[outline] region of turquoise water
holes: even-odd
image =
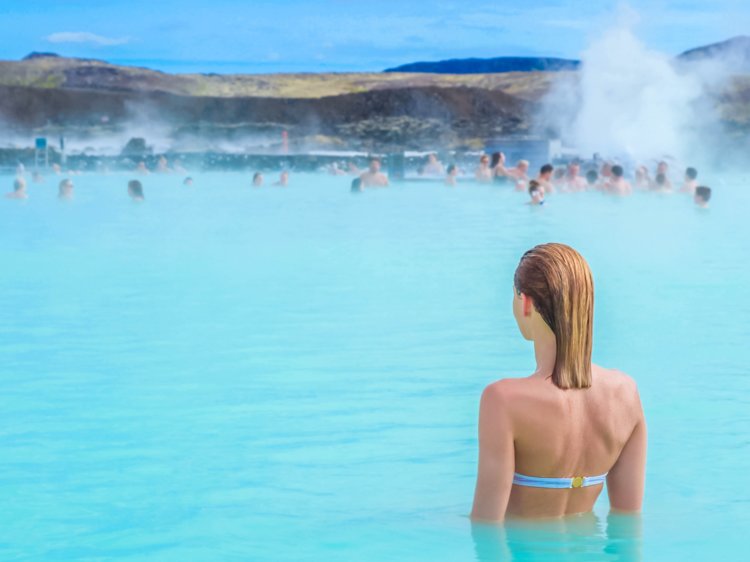
[[[636,195],[625,200],[592,194],[550,196],[544,208],[525,207],[525,197],[496,187],[411,184],[351,196],[347,178],[297,174],[288,189],[250,189],[248,176],[207,173],[186,189],[177,177],[145,177],[146,203],[127,201],[125,176],[76,176],[76,200],[57,202],[55,182],[31,186],[28,202],[0,200],[0,560],[447,560],[624,560],[743,559],[750,514],[750,402],[747,355],[750,267],[750,196],[742,180],[715,182],[712,209],[700,212],[685,196]],[[525,375],[533,371],[533,350],[519,336],[510,311],[512,274],[523,250],[547,240],[572,244],[590,260],[596,283],[595,361],[630,373],[639,383],[651,435],[643,518],[608,518],[605,496],[592,515],[545,522],[515,522],[503,528],[474,526],[468,521],[475,476],[477,406],[482,387],[500,377]]]

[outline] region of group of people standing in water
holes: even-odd
[[[548,163],[543,165],[535,176],[531,178],[529,161],[521,159],[513,167],[506,165],[505,155],[500,151],[490,155],[482,154],[472,176],[462,173],[479,183],[492,183],[511,187],[517,191],[528,193],[530,205],[543,205],[548,194],[594,191],[621,196],[628,196],[635,190],[669,193],[677,192],[690,195],[699,207],[706,208],[711,198],[712,189],[697,182],[698,172],[693,166],[686,169],[680,187],[675,190],[669,176],[669,164],[664,161],[659,162],[652,177],[647,166],[638,166],[634,171],[632,182],[626,178],[623,166],[606,162],[590,166],[585,174],[581,174],[581,162],[576,159],[558,168]],[[363,171],[350,162],[346,170],[336,165],[328,166],[328,172],[333,175],[356,175],[351,185],[352,192],[360,192],[368,188],[380,188],[389,186],[389,177],[381,171],[382,164],[380,158],[374,157],[369,160],[367,169]],[[435,153],[428,155],[418,174],[424,177],[444,178],[444,184],[455,187],[462,172],[456,164],[451,164],[446,168],[439,160]],[[5,196],[11,199],[27,199],[28,193],[24,165],[19,165],[12,191]],[[145,197],[142,183],[138,180],[130,180],[127,191],[133,201],[143,201]],[[74,185],[70,178],[59,181],[59,199],[73,199]],[[157,164],[156,173],[178,173],[187,171],[180,165],[170,169],[166,157],[161,157]],[[285,187],[289,185],[290,173],[283,169],[273,186]],[[251,183],[252,187],[262,187],[265,181],[263,173],[259,171],[254,173]],[[147,175],[151,173],[144,162],[139,162],[134,171],[140,175]],[[194,179],[188,175],[182,182],[185,186],[193,186]],[[44,178],[36,171],[31,178],[39,184]],[[56,164],[53,170],[58,176],[62,172]]]

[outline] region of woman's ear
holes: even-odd
[[[525,294],[522,294],[523,304],[523,313],[526,317],[530,316],[532,311],[533,303],[531,298]]]

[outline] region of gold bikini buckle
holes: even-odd
[[[571,486],[573,488],[579,488],[583,486],[583,477],[578,476],[580,477],[575,477],[572,479]]]

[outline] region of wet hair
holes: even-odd
[[[540,171],[540,175],[541,175],[553,172],[554,168],[551,164],[546,164],[541,167]]]
[[[457,168],[455,164],[450,164],[447,168],[447,174],[450,174],[457,170]]]
[[[262,173],[260,172],[255,172],[252,180],[254,184],[259,178],[262,178]]]
[[[612,175],[616,177],[616,178],[620,178],[623,177],[624,173],[623,167],[619,165],[616,165],[612,166],[611,171]]]
[[[595,184],[598,179],[598,172],[595,170],[589,170],[586,174],[585,178],[586,177],[587,182],[591,185]]]
[[[376,162],[381,163],[381,162],[380,158],[373,156],[374,157],[370,157],[368,161],[370,164]]]
[[[662,173],[660,173],[655,176],[655,183],[661,186],[665,185],[666,183],[666,175]]]
[[[141,182],[137,180],[131,180],[128,184],[128,192],[132,197],[136,198],[144,198],[143,187]]]
[[[500,152],[493,152],[491,156],[491,160],[490,165],[491,168],[495,168],[500,162],[502,157],[502,153]]]
[[[526,252],[521,259],[514,276],[514,283],[517,292],[531,298],[535,309],[555,335],[557,353],[551,378],[553,383],[560,389],[588,388],[592,385],[591,362],[593,329],[594,288],[592,274],[586,261],[575,249],[563,244],[551,243],[537,246]]]
[[[529,183],[528,191],[529,195],[533,195],[533,193],[541,190],[541,187],[538,181],[532,179]]]
[[[695,191],[695,196],[701,198],[704,202],[708,202],[710,200],[712,192],[711,188],[706,186],[698,186]]]
[[[697,178],[698,172],[695,168],[689,166],[686,170],[685,174],[690,180],[694,180]]]
[[[19,177],[14,180],[14,191],[19,191],[26,187],[26,183],[24,179]]]
[[[351,192],[361,192],[362,190],[362,182],[360,178],[356,178],[352,180],[351,185]]]

